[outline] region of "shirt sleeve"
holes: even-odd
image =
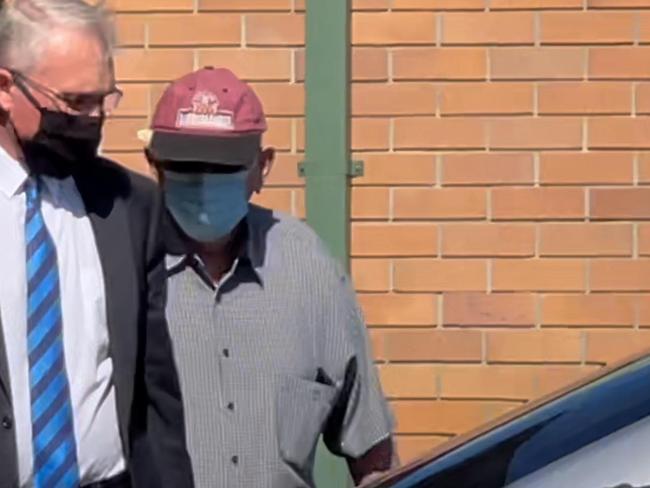
[[[391,435],[394,425],[394,421],[380,384],[369,341],[365,324],[349,276],[337,267],[335,283],[329,300],[324,300],[328,309],[323,311],[321,347],[324,369],[328,376],[333,379],[338,390],[336,402],[328,419],[324,433],[324,440],[329,449],[335,454],[355,459],[361,457],[373,447]]]

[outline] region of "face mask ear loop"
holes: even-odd
[[[39,103],[20,78],[19,75],[14,74],[14,84],[21,92],[30,103],[33,107],[41,113],[44,109]]]

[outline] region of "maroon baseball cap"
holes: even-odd
[[[163,94],[156,108],[151,124],[152,133],[149,150],[158,161],[189,161],[241,166],[248,166],[254,163],[260,149],[262,134],[268,129],[261,102],[249,85],[242,81],[228,69],[206,67],[172,82]]]

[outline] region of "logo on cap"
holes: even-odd
[[[192,107],[179,109],[176,124],[177,128],[212,130],[234,130],[233,117],[233,113],[229,111],[220,109],[220,103],[218,98],[214,93],[207,91],[201,91],[196,93],[192,99]]]

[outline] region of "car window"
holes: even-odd
[[[514,484],[519,481],[534,480],[533,473],[543,473],[544,469],[574,454],[589,452],[584,449],[600,441],[606,446],[615,433],[634,425],[641,425],[650,415],[650,358],[644,358],[538,408],[414,469],[405,471],[390,481],[378,486],[401,488],[442,488],[446,487],[481,488],[500,488],[506,486],[527,486]],[[638,486],[649,483],[642,480],[629,480]],[[606,485],[587,485],[593,488]],[[579,486],[561,484],[557,486]]]

